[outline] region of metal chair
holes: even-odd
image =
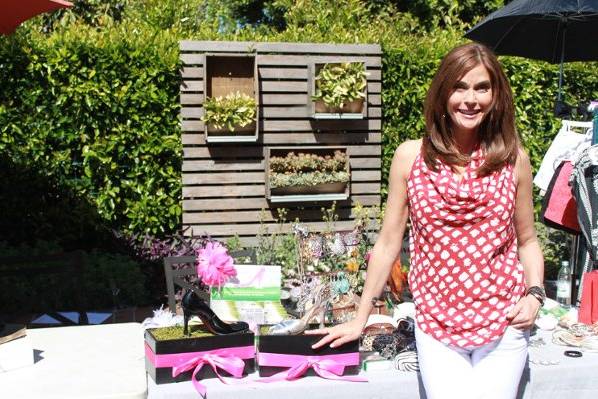
[[[176,313],[176,287],[195,291],[204,301],[209,301],[209,294],[204,291],[198,289],[187,281],[186,277],[192,276],[196,274],[195,264],[196,260],[196,256],[177,256],[173,257],[165,257],[163,261],[164,265],[166,283],[168,299],[168,307],[172,313]],[[254,250],[250,249],[244,250],[229,252],[234,259],[247,258],[254,264],[256,260],[256,255]],[[175,268],[175,265],[186,265],[183,267]]]

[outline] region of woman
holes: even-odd
[[[416,308],[416,340],[421,373],[428,399],[467,398],[514,398],[527,356],[528,332],[545,297],[543,289],[543,259],[533,226],[532,179],[529,159],[521,147],[515,127],[514,108],[510,86],[494,54],[483,45],[471,43],[454,49],[445,56],[431,84],[424,106],[427,134],[423,139],[405,142],[397,148],[391,165],[388,200],[382,227],[370,260],[360,308],[355,319],[344,324],[311,332],[326,334],[313,348],[328,344],[333,347],[359,338],[377,295],[382,291],[393,263],[398,255],[408,219],[410,219],[410,249],[411,259],[409,282]]]

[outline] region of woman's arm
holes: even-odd
[[[313,334],[323,333],[328,334],[312,347],[316,348],[331,342],[331,347],[338,346],[355,339],[359,337],[373,307],[373,299],[380,295],[388,278],[392,266],[399,254],[408,216],[407,181],[412,165],[421,145],[421,140],[402,143],[396,150],[393,158],[389,175],[389,192],[382,227],[369,261],[366,278],[358,312],[355,318],[349,322],[338,325],[334,327],[309,331]]]
[[[543,286],[544,267],[543,256],[535,231],[534,224],[532,189],[532,175],[530,162],[528,157],[523,150],[520,150],[515,169],[517,181],[517,195],[515,205],[514,222],[517,238],[519,259],[524,268],[524,274],[527,287],[536,286]],[[508,317],[513,327],[524,329],[531,328],[540,307],[540,302],[530,294],[522,298],[511,311]]]

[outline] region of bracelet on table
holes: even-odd
[[[546,298],[546,294],[544,288],[540,286],[531,286],[526,290],[525,295],[530,295],[532,296],[539,301],[540,305],[543,306]]]

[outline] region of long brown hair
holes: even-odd
[[[515,126],[512,90],[504,73],[494,53],[486,46],[476,43],[469,43],[455,48],[444,57],[432,81],[425,100],[424,111],[427,133],[422,142],[422,151],[425,162],[430,169],[437,170],[436,160],[440,160],[449,165],[465,165],[469,160],[469,156],[460,153],[454,140],[451,128],[451,119],[447,113],[447,104],[457,82],[472,69],[481,64],[486,68],[491,79],[492,101],[488,112],[478,129],[478,136],[481,148],[485,154],[485,161],[476,171],[481,177],[490,174],[509,164],[513,165],[516,161],[520,142]]]

